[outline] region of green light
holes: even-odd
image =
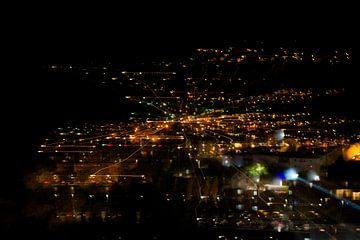
[[[260,177],[260,176],[268,174],[268,172],[265,166],[259,163],[257,163],[247,167],[246,170],[250,176],[256,177]]]

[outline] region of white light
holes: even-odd
[[[276,130],[275,133],[275,139],[279,141],[283,140],[285,135],[283,130],[282,129],[280,130]]]
[[[312,170],[308,172],[307,176],[309,181],[320,181],[320,176],[314,171]]]
[[[297,172],[294,168],[289,168],[291,169],[286,170],[284,174],[286,179],[289,180],[296,180],[298,177],[299,176]]]

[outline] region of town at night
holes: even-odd
[[[360,239],[360,92],[355,83],[358,79],[358,48],[351,41],[289,40],[238,40],[242,35],[230,40],[224,40],[221,34],[215,39],[192,39],[190,34],[171,42],[166,34],[159,40],[150,41],[152,34],[142,35],[135,40],[124,40],[131,34],[119,27],[120,40],[100,34],[104,41],[85,45],[92,35],[77,38],[65,37],[56,41],[43,37],[50,44],[42,49],[36,48],[31,57],[39,57],[30,71],[16,65],[10,75],[16,75],[22,71],[27,74],[21,82],[14,81],[15,89],[11,94],[22,96],[20,104],[9,108],[14,119],[3,125],[10,137],[2,137],[7,144],[4,149],[10,155],[3,160],[1,179],[2,192],[0,197],[1,231],[11,236],[3,239],[17,239],[23,234],[30,239],[149,240],[177,239],[252,240],[259,239],[333,240]]]

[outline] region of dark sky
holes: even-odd
[[[56,4],[48,6],[25,8],[20,12],[17,8],[16,14],[9,14],[8,23],[8,31],[3,35],[6,43],[4,49],[10,57],[17,61],[21,58],[25,61],[86,61],[90,59],[101,59],[105,57],[124,58],[137,56],[174,55],[182,54],[190,48],[222,46],[230,44],[235,44],[243,40],[264,40],[275,45],[281,40],[290,40],[297,39],[301,45],[319,46],[356,45],[356,15],[352,14],[352,5],[340,6],[333,6],[329,3],[323,6],[307,5],[284,6],[257,4],[252,5],[218,4],[190,5],[184,4],[163,4],[152,1],[147,4],[141,3],[125,4],[118,6],[102,6],[87,4],[80,5]]]

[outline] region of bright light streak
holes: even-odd
[[[311,183],[311,188],[317,189],[317,190],[327,194],[332,197],[341,201],[343,205],[345,204],[359,211],[360,211],[360,205],[356,204],[349,200],[345,199],[341,197],[339,197],[335,194],[324,188],[318,185]],[[300,178],[296,178],[306,184],[309,184],[310,187],[310,182],[304,179],[299,177]]]

